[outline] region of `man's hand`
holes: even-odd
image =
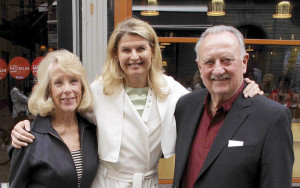
[[[258,94],[261,95],[265,94],[263,93],[265,92],[261,91],[258,85],[259,84],[257,84],[253,81],[248,78],[245,78],[246,83],[248,84],[246,88],[244,89],[243,93],[245,98],[252,97]]]
[[[11,133],[12,142],[12,146],[16,148],[21,148],[22,146],[26,146],[29,144],[27,143],[32,143],[35,138],[32,134],[29,133],[30,129],[30,123],[28,120],[24,120],[15,125],[15,126]]]

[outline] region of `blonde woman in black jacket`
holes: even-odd
[[[72,188],[83,187],[90,187],[97,172],[97,148],[96,127],[84,119],[80,117],[80,113],[85,113],[93,109],[93,98],[87,82],[85,71],[79,59],[73,54],[65,50],[59,50],[48,54],[40,64],[38,72],[38,78],[39,82],[35,90],[29,100],[29,109],[33,115],[38,115],[35,121],[32,125],[32,133],[35,137],[35,142],[22,149],[14,149],[12,153],[12,162],[10,176],[10,188],[35,187],[52,187],[59,188],[68,187]]]

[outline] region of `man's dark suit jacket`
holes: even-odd
[[[292,170],[294,161],[293,144],[293,139],[291,129],[291,117],[289,109],[278,103],[263,96],[257,96],[245,99],[241,93],[234,102],[232,108],[227,114],[226,118],[217,135],[204,163],[196,181],[193,187],[206,188],[286,188],[291,187]],[[178,102],[175,113],[177,128],[176,156],[175,171],[173,187],[182,187],[182,179],[188,163],[189,154],[200,119],[201,115],[204,110],[203,106],[205,98],[207,94],[207,90],[201,90],[183,96]],[[237,147],[228,147],[229,140],[243,141],[243,146]]]

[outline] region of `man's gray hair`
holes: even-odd
[[[212,34],[221,33],[225,31],[229,32],[236,36],[236,37],[238,40],[240,48],[241,55],[241,59],[243,59],[244,55],[246,54],[245,47],[244,38],[240,31],[237,29],[231,26],[219,25],[218,26],[214,26],[207,29],[206,29],[204,33],[202,33],[195,47],[195,49],[197,56],[197,60],[199,57],[199,47],[202,41],[207,35]]]

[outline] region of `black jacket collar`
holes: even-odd
[[[31,129],[36,132],[44,134],[47,133],[52,133],[57,134],[53,127],[52,128],[51,121],[51,116],[42,116],[38,115],[35,120],[31,125]],[[85,128],[91,125],[91,124],[87,122],[87,120],[82,117],[78,112],[76,115],[78,119],[78,122],[79,126]]]

